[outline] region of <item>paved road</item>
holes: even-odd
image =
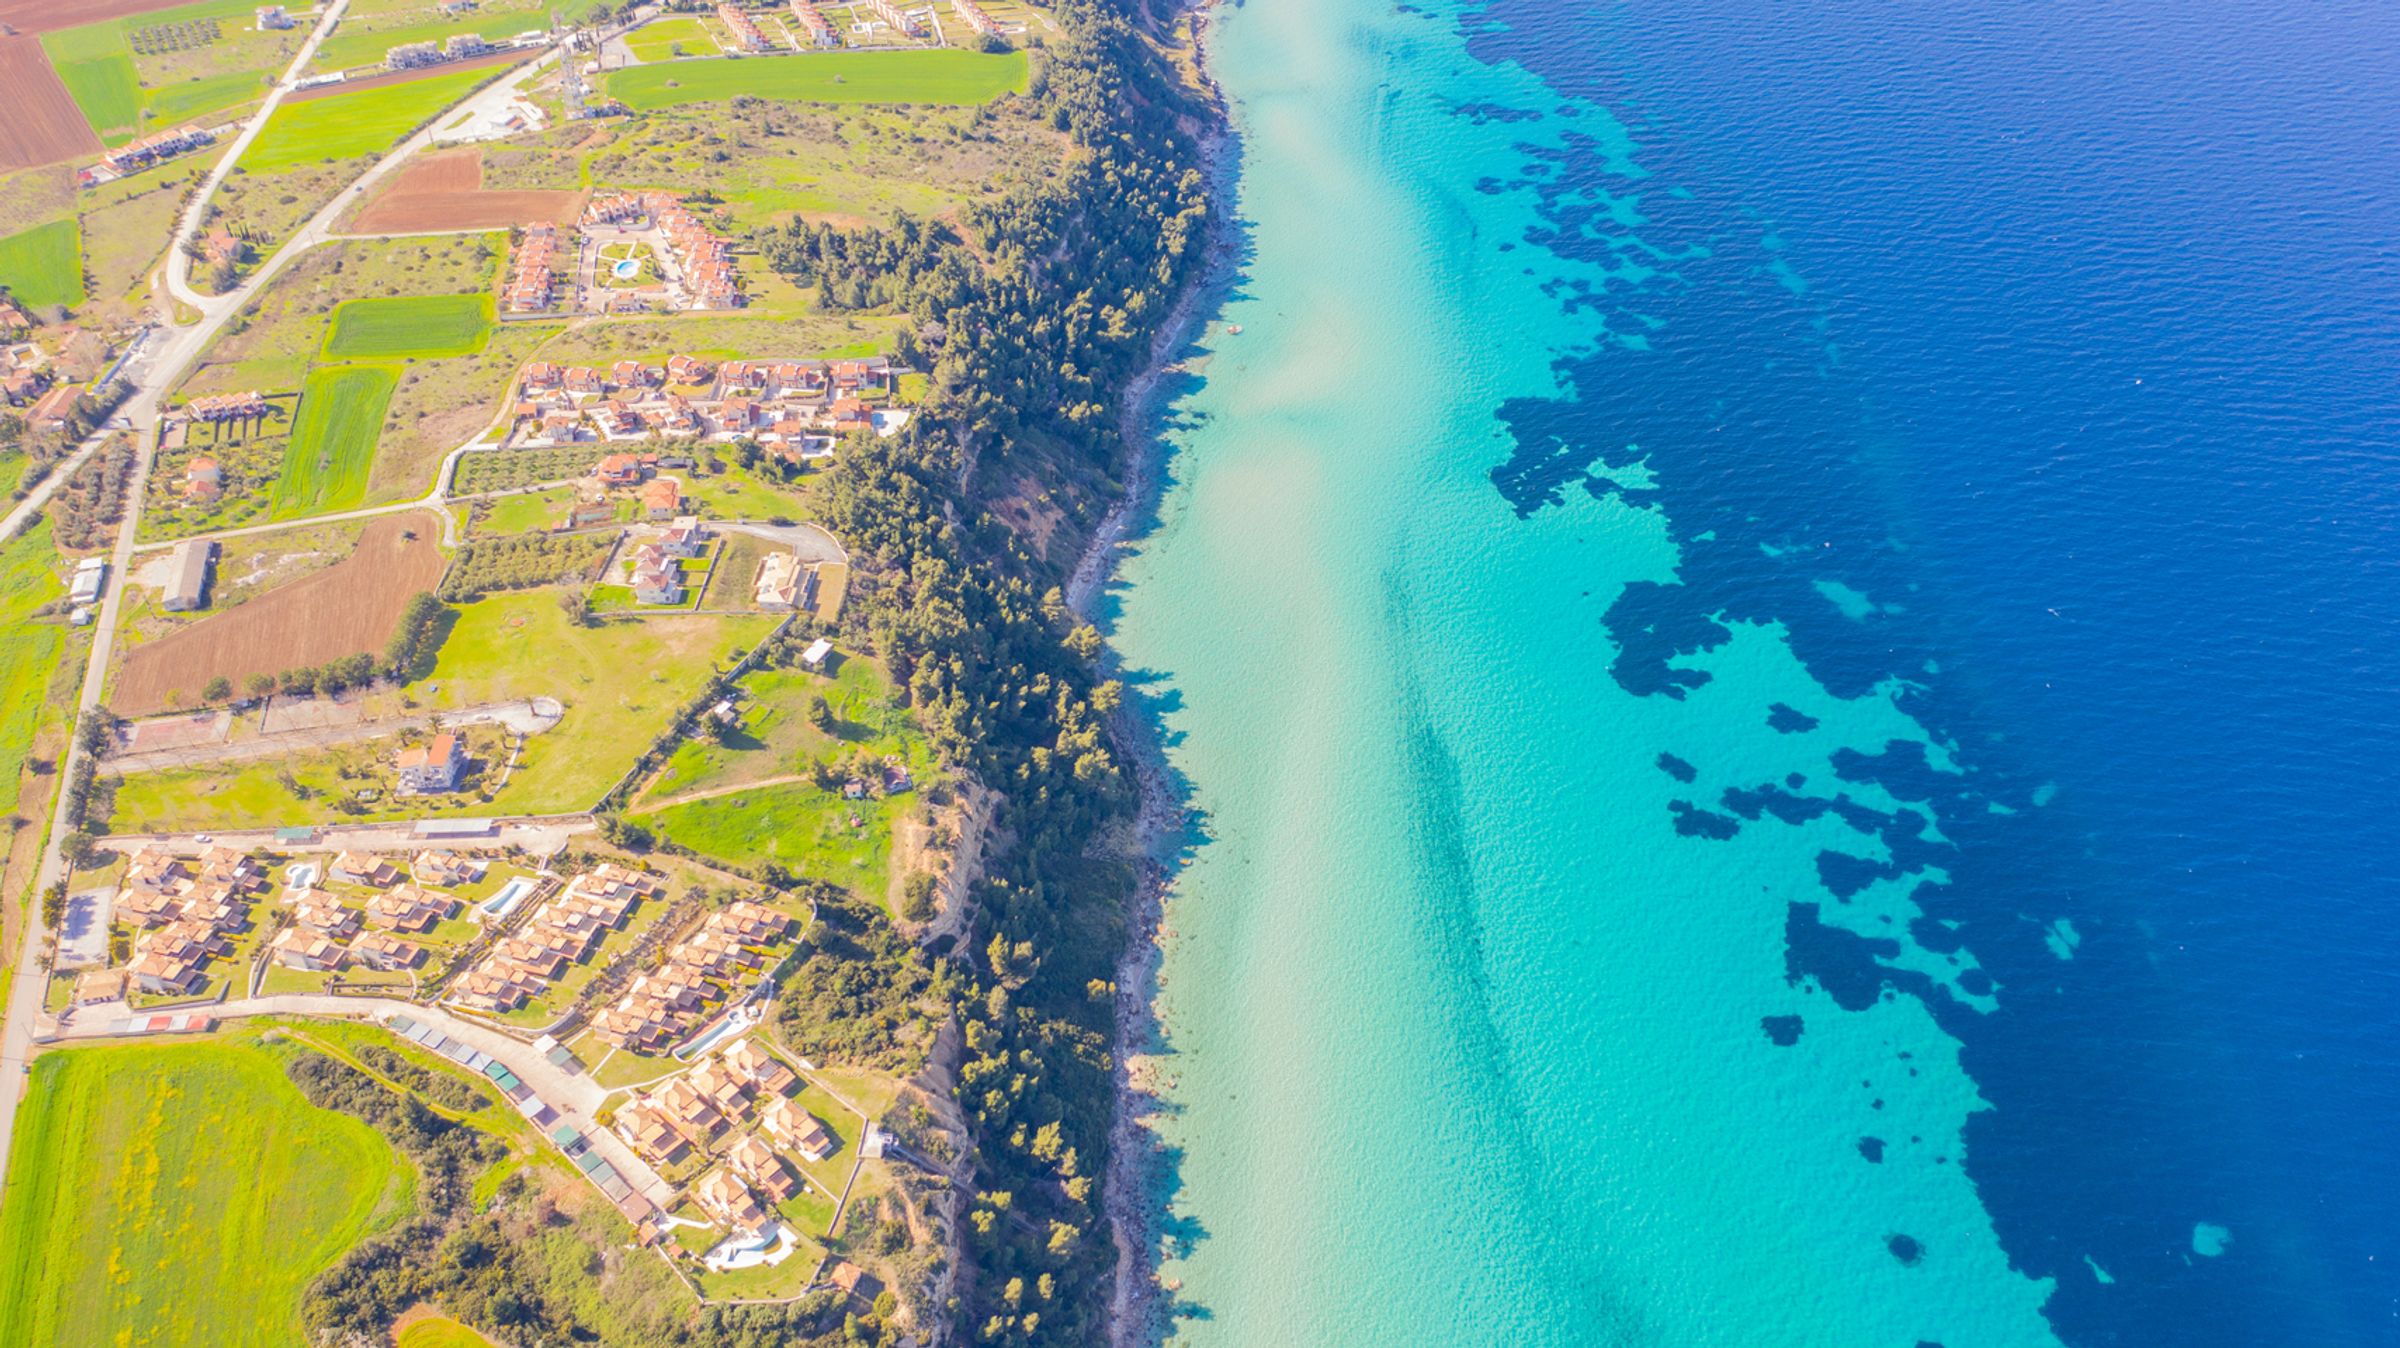
[[[207,1009],[220,1019],[272,1016],[381,1020],[399,1014],[490,1055],[525,1082],[537,1096],[588,1137],[592,1145],[642,1196],[663,1209],[673,1193],[648,1163],[613,1133],[601,1127],[595,1117],[608,1092],[586,1073],[563,1071],[527,1043],[432,1006],[392,999],[308,993],[235,999]],[[61,1033],[62,1038],[104,1037],[121,1012],[113,1006],[83,1010]]]
[[[240,289],[218,297],[203,296],[189,286],[190,259],[182,246],[197,235],[209,201],[239,160],[263,130],[268,120],[303,76],[306,68],[347,7],[348,0],[332,0],[285,72],[191,197],[177,230],[175,244],[168,251],[165,277],[172,296],[208,316],[232,312],[237,297],[247,298]]]
[[[96,839],[97,845],[114,850],[127,850],[154,842],[180,854],[197,855],[210,846],[229,846],[245,850],[272,850],[296,854],[345,851],[387,852],[425,850],[480,851],[516,847],[536,856],[547,857],[562,849],[573,837],[594,832],[598,825],[587,815],[508,818],[496,821],[493,834],[476,837],[427,837],[416,834],[411,821],[321,827],[313,840],[298,844],[279,841],[272,829],[249,829],[207,834],[210,843],[198,843],[196,834],[107,834]]]

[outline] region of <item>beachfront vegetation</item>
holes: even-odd
[[[285,1077],[281,1053],[252,1040],[79,1047],[42,1055],[19,1115],[5,1204],[0,1210],[0,1342],[73,1348],[146,1342],[283,1345],[299,1336],[299,1300],[304,1286],[366,1232],[397,1217],[408,1206],[414,1177],[399,1155],[362,1122],[314,1107]]]
[[[1026,88],[1029,66],[1023,52],[988,54],[949,48],[900,51],[808,53],[764,59],[726,60],[633,66],[608,76],[607,92],[637,111],[733,100],[739,97],[838,103],[974,105]]]
[[[327,327],[322,354],[327,359],[425,359],[469,355],[482,350],[493,328],[494,306],[490,294],[428,295],[351,299],[337,306]]]

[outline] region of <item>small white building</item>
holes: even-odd
[[[823,665],[834,649],[829,639],[818,638],[801,655],[803,666],[811,671],[822,672]]]

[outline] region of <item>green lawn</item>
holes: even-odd
[[[354,508],[363,500],[377,440],[396,381],[394,370],[373,366],[344,366],[313,370],[307,378],[282,469],[274,490],[272,517],[285,519]]]
[[[514,535],[543,530],[574,500],[575,494],[572,488],[559,488],[544,492],[523,494],[500,498],[488,503],[478,526],[479,531],[488,535]]]
[[[327,359],[374,358],[444,358],[480,353],[492,331],[494,307],[492,298],[484,293],[351,299],[336,306],[324,339],[322,354]]]
[[[140,85],[130,50],[116,24],[103,22],[46,33],[41,40],[53,67],[95,132],[113,142],[131,137],[139,124],[142,100]]]
[[[370,1229],[409,1210],[414,1172],[401,1156],[361,1121],[313,1107],[285,1077],[278,1053],[246,1042],[216,1041],[72,1048],[40,1057],[18,1122],[5,1207],[0,1209],[0,1343],[73,1348],[80,1345],[290,1345],[299,1342],[298,1307],[304,1286]]]
[[[1028,63],[1022,51],[990,55],[947,48],[888,52],[831,52],[639,66],[615,72],[608,77],[607,91],[637,112],[698,102],[723,102],[742,95],[801,101],[869,103],[980,104],[1027,87]]]
[[[195,120],[205,115],[236,107],[263,97],[267,85],[259,72],[238,71],[230,73],[186,80],[143,91],[145,104],[154,124],[164,127]]]
[[[0,816],[14,811],[18,803],[22,767],[45,712],[45,691],[66,641],[58,620],[35,621],[32,612],[64,591],[57,574],[58,558],[52,546],[50,526],[44,520],[0,549]]]
[[[446,1318],[436,1317],[412,1323],[396,1337],[396,1348],[491,1348],[491,1341],[463,1324]]]
[[[487,66],[363,90],[285,103],[276,110],[240,164],[244,172],[261,173],[389,150],[427,121],[484,82],[502,74],[501,67]]]
[[[699,693],[713,666],[753,647],[774,625],[771,618],[746,616],[609,621],[582,628],[569,621],[551,590],[500,594],[462,606],[430,677],[406,690],[422,704],[442,709],[521,697],[554,696],[568,706],[560,726],[528,740],[518,770],[488,809],[495,815],[588,809],[665,729],[671,716]]]
[[[672,59],[678,54],[672,49],[680,45],[682,56],[713,56],[720,50],[696,18],[672,17],[654,21],[628,35],[625,42],[639,61],[656,62]]]
[[[0,238],[0,286],[5,286],[20,302],[33,308],[51,305],[81,306],[85,300],[82,272],[81,235],[77,221],[70,218],[52,222]]]
[[[882,670],[870,660],[844,656],[832,677],[785,669],[761,669],[744,676],[739,685],[744,696],[740,728],[719,742],[699,736],[680,744],[647,794],[646,800],[666,800],[688,792],[749,783],[797,771],[803,763],[831,761],[862,748],[878,757],[899,754],[919,776],[930,768],[930,754],[905,711],[889,705],[890,685]],[[815,696],[825,696],[834,718],[830,730],[819,730],[807,720],[806,711]]]
[[[884,902],[889,862],[891,820],[913,801],[912,795],[891,799],[844,800],[839,794],[802,782],[747,789],[638,815],[640,821],[700,855],[739,867],[774,862],[801,874],[843,884],[876,903]]]

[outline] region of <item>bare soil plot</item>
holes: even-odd
[[[0,172],[52,163],[98,152],[102,145],[54,70],[39,40],[29,36],[0,37],[0,89],[9,90],[7,113],[0,117]],[[0,20],[8,20],[8,0],[0,0]],[[58,3],[55,8],[67,15],[73,7]]]
[[[381,234],[464,231],[506,228],[537,221],[571,224],[580,216],[587,193],[581,190],[482,191],[482,150],[470,148],[432,154],[401,172],[343,228],[351,234]]]
[[[437,542],[439,525],[430,515],[410,513],[373,520],[362,533],[356,550],[342,562],[142,646],[130,653],[119,673],[111,704],[122,714],[139,715],[166,708],[170,692],[190,698],[218,675],[241,687],[250,675],[318,665],[361,652],[381,655],[409,598],[436,587],[445,564]]]
[[[102,20],[146,13],[179,5],[188,0],[0,0],[0,21],[22,33],[35,34],[91,23]]]

